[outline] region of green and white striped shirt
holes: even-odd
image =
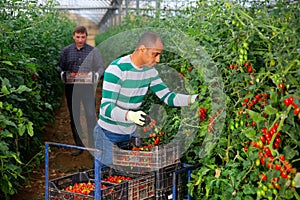
[[[117,59],[111,63],[105,71],[104,76],[102,92],[102,98],[100,107],[100,111],[98,123],[101,127],[113,133],[126,134],[132,134],[136,129],[136,124],[125,119],[126,112],[129,110],[139,110],[144,98],[149,88],[154,93],[169,106],[188,106],[188,100],[190,95],[178,94],[171,91],[161,79],[158,72],[154,67],[150,68],[145,67],[141,68],[136,67],[132,62],[129,55]]]

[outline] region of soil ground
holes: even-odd
[[[67,148],[50,145],[49,162],[49,180],[66,176],[66,175],[74,173],[81,171],[85,171],[92,168],[94,160],[89,151],[84,150],[84,152],[80,155],[75,157],[70,154],[76,149],[72,148]],[[70,120],[66,102],[65,97],[62,100],[61,106],[56,112],[55,119],[55,123],[49,123],[45,128],[43,137],[44,142],[55,142],[65,144],[75,145],[72,135],[70,124]],[[42,162],[40,167],[38,169],[34,169],[29,175],[29,184],[23,184],[23,186],[16,195],[11,198],[14,200],[45,200],[45,162]],[[100,100],[98,98],[96,101],[97,105],[99,105]],[[101,94],[100,91],[97,90],[97,94]]]

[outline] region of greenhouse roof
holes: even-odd
[[[56,0],[59,5],[57,8],[63,10],[67,10],[70,12],[75,13],[79,15],[89,19],[99,25],[104,16],[108,13],[108,11],[114,10],[118,12],[119,5],[121,5],[122,11],[129,10],[135,10],[139,9],[141,10],[146,9],[151,10],[151,8],[156,9],[158,8],[163,9],[165,8],[174,9],[185,7],[196,0],[165,0],[161,1],[155,0]]]

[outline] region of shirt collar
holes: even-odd
[[[79,51],[83,50],[83,48],[84,50],[86,46],[86,42],[82,48],[81,47]],[[78,50],[77,49],[76,44],[74,42],[74,49]]]

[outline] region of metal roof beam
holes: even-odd
[[[109,9],[113,9],[111,8],[113,7],[109,6],[101,7],[103,6],[99,7],[90,7],[74,6],[59,6],[54,8],[57,8],[55,9],[64,10],[92,10],[103,9],[107,10]]]

